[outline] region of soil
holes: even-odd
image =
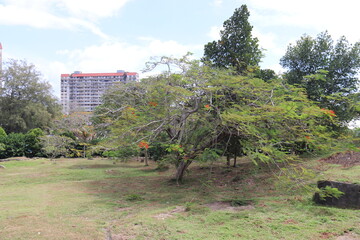
[[[228,202],[213,202],[215,203],[206,204],[204,205],[215,211],[218,210],[227,210],[235,212],[235,211],[242,210],[249,210],[254,209],[254,206],[250,205],[238,206],[230,206],[232,205]]]
[[[176,213],[184,212],[186,211],[185,207],[181,206],[177,206],[176,208],[166,213],[162,213],[155,216],[154,216],[155,218],[163,220],[167,218],[171,217]]]
[[[355,234],[356,233],[347,233],[343,235],[336,238],[336,240],[360,240],[360,236]]]
[[[348,151],[347,152],[343,152],[334,154],[329,157],[321,159],[320,161],[328,163],[344,165],[342,166],[346,167],[351,167],[356,165],[360,165],[360,152]]]

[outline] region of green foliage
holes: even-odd
[[[7,135],[7,134],[3,128],[1,126],[0,129],[0,137],[6,137]]]
[[[237,73],[244,73],[249,66],[258,66],[262,55],[257,38],[252,36],[252,27],[248,21],[250,14],[246,5],[242,5],[241,7],[236,9],[232,16],[224,22],[223,27],[224,28],[220,33],[220,40],[211,42],[205,45],[204,50],[204,56],[202,61],[214,67],[221,68],[234,68]]]
[[[35,156],[39,157],[43,155],[42,152],[42,146],[40,138],[44,135],[44,133],[40,128],[36,128],[28,131],[25,136],[26,152],[25,155],[28,157],[35,157]]]
[[[197,159],[203,162],[208,162],[206,161],[213,162],[217,160],[220,158],[223,151],[221,149],[213,148],[205,148],[201,155],[199,155],[199,157]]]
[[[152,160],[156,161],[160,161],[162,158],[168,154],[167,147],[160,142],[156,142],[152,144],[151,145],[148,150],[150,156]]]
[[[255,77],[258,78],[259,78],[265,81],[266,82],[273,80],[271,79],[276,79],[277,77],[276,73],[274,73],[276,72],[270,69],[256,69],[255,73]]]
[[[326,186],[323,188],[317,189],[317,193],[318,193],[321,200],[325,200],[327,198],[338,198],[345,194],[344,193],[336,188],[334,188],[330,186]]]
[[[29,157],[42,156],[41,148],[42,148],[39,138],[43,135],[42,129],[32,129],[25,134],[21,133],[11,133],[8,135],[0,135],[0,143],[1,147],[0,154],[0,158],[4,158],[24,156]]]
[[[57,157],[62,156],[66,156],[71,150],[72,145],[73,146],[74,142],[72,139],[64,136],[52,135],[45,135],[40,138],[42,143],[42,149],[47,157],[51,157],[49,158],[54,159]]]
[[[114,159],[118,159],[122,161],[124,161],[130,158],[131,157],[138,156],[139,154],[139,149],[133,146],[123,146],[116,150],[110,150],[104,151],[102,155],[105,157],[108,157]]]
[[[356,93],[358,80],[357,75],[360,65],[360,42],[357,42],[353,45],[348,42],[345,37],[341,37],[335,44],[328,32],[322,32],[315,39],[309,36],[305,35],[293,45],[289,45],[286,53],[282,58],[280,62],[282,66],[288,70],[284,76],[290,84],[295,84],[305,88],[309,99],[318,102],[321,107],[330,109],[334,111],[341,121],[347,122],[359,116],[359,94]]]
[[[24,61],[10,60],[3,71],[2,77],[3,83],[3,88],[0,94],[0,124],[8,133],[13,132],[26,132],[31,129],[36,128],[44,128],[50,126],[53,119],[60,112],[60,106],[55,98],[51,95],[51,86],[46,82],[41,81],[40,74],[35,68],[35,66]]]
[[[0,157],[3,158],[14,157],[25,156],[25,135],[21,133],[10,133],[6,138],[2,137],[0,141],[5,145],[5,150],[2,152]]]
[[[255,78],[253,73],[238,75],[230,70],[220,70],[201,65],[198,61],[190,61],[186,56],[181,59],[160,59],[161,63],[166,64],[170,67],[171,71],[145,79],[139,83],[121,84],[111,89],[104,95],[103,104],[95,111],[96,128],[108,133],[107,144],[116,147],[132,146],[139,148],[138,144],[145,141],[150,150],[153,146],[164,148],[169,154],[163,153],[162,159],[170,159],[178,167],[176,180],[182,177],[187,167],[195,160],[208,160],[213,161],[228,151],[238,156],[245,154],[256,163],[262,162],[272,164],[279,164],[294,160],[297,153],[309,150],[315,151],[320,144],[326,144],[329,138],[335,135],[328,126],[330,121],[335,126],[336,121],[330,110],[321,109],[315,105],[307,98],[302,89],[284,83],[282,79],[273,79],[267,82],[259,78]],[[155,62],[151,65],[157,66]]]

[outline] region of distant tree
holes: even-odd
[[[15,132],[26,132],[31,129],[39,127],[40,128],[44,128],[50,125],[53,118],[59,113],[60,109],[59,105],[51,93],[51,86],[46,82],[41,81],[40,74],[33,65],[21,60],[11,60],[6,64],[6,68],[2,72],[3,88],[0,92],[0,126],[4,128],[8,133]]]
[[[221,68],[234,68],[237,73],[244,73],[249,66],[258,66],[259,63],[262,56],[261,50],[258,44],[258,39],[252,36],[252,27],[248,21],[250,14],[246,5],[242,5],[240,8],[236,9],[233,15],[229,19],[224,22],[223,27],[224,29],[220,31],[220,40],[211,42],[205,45],[204,50],[204,56],[201,60],[214,67]]]
[[[259,78],[265,81],[266,82],[270,81],[270,80],[278,78],[277,77],[276,72],[270,69],[256,69],[255,73],[255,77]]]
[[[44,151],[45,155],[51,159],[51,160],[55,160],[56,157],[62,156],[66,156],[67,153],[69,153],[69,150],[74,142],[72,139],[64,136],[52,135],[41,136],[41,141],[43,146],[42,150]]]
[[[53,125],[52,132],[54,134],[65,136],[72,138],[81,147],[83,152],[82,154],[85,159],[86,156],[86,151],[87,147],[91,145],[90,143],[95,139],[96,135],[93,127],[91,121],[92,114],[88,112],[75,112],[68,115],[62,117],[56,120]]]
[[[323,32],[318,35],[316,39],[306,35],[302,36],[294,45],[290,44],[285,55],[281,58],[280,63],[284,68],[289,70],[285,73],[285,77],[290,84],[295,84],[305,88],[308,98],[319,103],[320,107],[329,108],[335,111],[341,121],[347,122],[359,116],[360,110],[359,104],[360,100],[359,94],[356,93],[359,80],[357,75],[360,68],[360,41],[352,45],[348,42],[345,37],[341,37],[335,44],[328,32]]]

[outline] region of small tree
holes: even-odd
[[[68,115],[66,115],[60,118],[55,121],[54,126],[53,133],[60,135],[70,137],[77,142],[78,145],[82,147],[82,154],[85,159],[86,156],[87,148],[92,145],[90,143],[95,139],[96,135],[93,127],[91,122],[92,114],[88,112],[75,112]]]
[[[43,147],[42,149],[46,155],[50,158],[51,161],[55,161],[55,158],[61,156],[66,156],[66,155],[74,142],[71,138],[63,136],[53,135],[47,135],[42,137],[41,136],[41,140]]]

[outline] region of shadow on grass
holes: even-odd
[[[132,204],[126,200],[126,196],[134,194],[144,197],[144,201],[137,204],[149,205],[156,205],[160,204],[171,205],[182,205],[188,202],[196,201],[203,204],[205,203],[224,200],[225,196],[229,199],[249,197],[247,193],[256,186],[256,179],[245,182],[246,178],[253,174],[248,172],[249,168],[249,164],[239,164],[239,168],[233,168],[229,171],[224,171],[230,168],[221,165],[210,169],[197,166],[192,167],[186,175],[182,183],[179,184],[173,179],[174,169],[162,172],[152,167],[145,167],[141,164],[137,163],[131,163],[125,164],[122,163],[114,165],[107,165],[113,168],[128,168],[130,171],[118,171],[106,170],[106,174],[111,174],[112,178],[106,178],[99,180],[86,182],[84,186],[92,193],[99,198],[127,206]],[[232,180],[240,174],[242,178],[237,182]]]

